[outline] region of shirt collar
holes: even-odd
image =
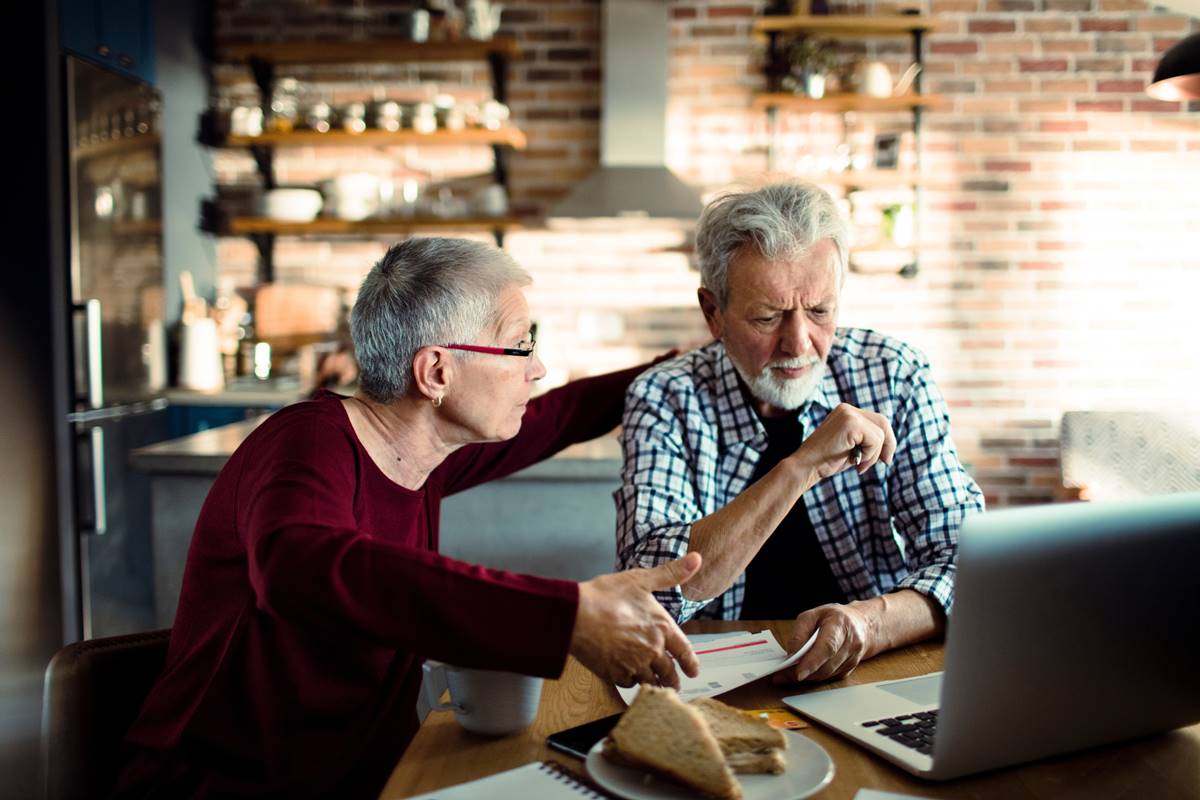
[[[716,404],[722,446],[727,448],[735,444],[746,443],[758,450],[766,447],[766,432],[757,414],[747,400],[740,377],[722,342],[718,341],[714,344],[716,357],[715,370],[717,391]],[[806,436],[841,401],[831,363],[835,357],[832,351],[823,379],[810,401],[795,412],[805,423]]]

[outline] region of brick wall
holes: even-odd
[[[927,42],[924,90],[948,96],[950,107],[925,117],[920,273],[912,280],[888,274],[850,276],[843,299],[842,323],[874,327],[907,339],[927,351],[950,404],[958,446],[994,505],[1051,500],[1057,480],[1057,424],[1063,410],[1091,408],[1196,409],[1200,402],[1200,357],[1194,343],[1200,267],[1200,103],[1188,108],[1152,101],[1143,90],[1161,53],[1200,23],[1129,0],[932,0],[927,8],[947,25]],[[704,335],[694,298],[696,275],[688,265],[685,232],[664,226],[632,231],[531,230],[510,235],[506,247],[536,275],[530,301],[542,325],[551,382],[613,366]],[[749,108],[752,93],[764,87],[759,68],[762,50],[749,31],[764,2],[672,0],[668,164],[707,195],[738,182],[760,180],[767,169],[767,120]],[[511,157],[513,201],[545,206],[593,168],[599,152],[599,4],[580,0],[509,0],[502,28],[522,45],[522,59],[511,69],[510,98],[515,120],[529,135],[530,148]],[[219,40],[386,34],[400,5],[370,4],[378,15],[364,26],[317,2],[271,7],[248,0],[220,0],[216,9]],[[487,168],[477,153],[293,150],[277,159],[282,176],[309,181],[328,170],[413,171],[433,180],[452,180]],[[486,84],[486,72],[468,65],[377,67],[299,74],[327,91],[368,96],[375,85],[395,96],[436,87],[464,92]],[[354,286],[387,242],[283,240],[276,257],[281,278]],[[776,170],[802,174],[822,167],[842,137],[842,120],[834,116],[783,114],[775,130]],[[227,239],[218,248],[222,280],[234,286],[252,281],[255,250],[247,242]],[[905,129],[907,115],[858,115],[846,119],[848,139],[856,148],[869,147],[875,133]],[[847,49],[888,63],[896,75],[907,65],[907,42],[867,42]],[[253,165],[247,156],[226,152],[216,162],[221,182],[253,182]],[[222,67],[215,72],[214,101],[229,100],[252,89],[245,75]],[[868,13],[895,7],[881,1],[843,10]]]

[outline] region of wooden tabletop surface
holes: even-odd
[[[1182,730],[942,783],[924,782],[826,730],[811,725],[800,732],[824,747],[835,763],[835,779],[816,797],[826,800],[850,800],[860,788],[871,788],[930,798],[976,798],[983,799],[1050,798],[1065,800],[1104,798],[1200,798],[1200,724]],[[620,711],[625,707],[615,690],[570,658],[560,680],[545,682],[538,718],[527,730],[495,740],[463,732],[450,712],[432,712],[399,762],[381,795],[381,800],[394,800],[480,778],[536,760],[555,761],[584,777],[583,762],[545,747],[544,740],[550,733]],[[721,696],[722,701],[743,708],[779,707],[781,698],[790,694],[925,674],[942,669],[943,644],[935,641],[901,649],[862,663],[849,678],[831,684],[775,687],[768,677]],[[689,634],[772,628],[783,642],[788,622],[694,621],[683,627]]]

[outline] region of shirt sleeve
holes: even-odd
[[[578,601],[577,584],[473,566],[425,550],[384,540],[358,529],[353,501],[363,489],[356,446],[348,432],[332,424],[288,424],[265,436],[253,458],[246,460],[239,488],[238,534],[247,553],[249,576],[257,607],[265,613],[337,640],[350,634],[469,667],[497,668],[544,676],[558,676],[565,662]]]
[[[684,433],[684,416],[673,406],[661,376],[650,374],[634,382],[627,391],[621,439],[624,455],[621,486],[614,494],[617,513],[617,568],[621,570],[653,567],[684,556],[688,551],[692,523],[704,516],[697,498],[694,469],[687,451]],[[655,593],[656,598],[678,623],[684,623],[712,600],[692,601],[685,598],[679,586]]]
[[[456,493],[489,480],[509,475],[553,455],[567,446],[599,437],[614,429],[620,421],[624,394],[631,381],[649,365],[645,364],[629,369],[574,381],[530,401],[519,432],[514,438],[503,442],[466,446],[450,456],[437,471],[444,477],[443,494]]]
[[[913,589],[931,598],[948,614],[953,604],[955,569],[959,529],[968,515],[982,511],[984,507],[983,495],[960,461],[950,435],[950,420],[946,403],[930,376],[928,364],[922,360],[908,380],[902,383],[906,396],[900,398],[894,423],[898,437],[896,459],[888,473],[888,494],[891,499],[893,524],[904,541],[906,558],[912,569],[895,587]]]

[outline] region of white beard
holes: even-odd
[[[777,408],[789,411],[797,410],[808,402],[814,396],[824,377],[826,368],[825,362],[814,356],[799,357],[769,364],[758,374],[750,375],[731,355],[731,361],[755,398]],[[782,378],[773,373],[772,368],[810,368],[802,377],[792,379]]]

